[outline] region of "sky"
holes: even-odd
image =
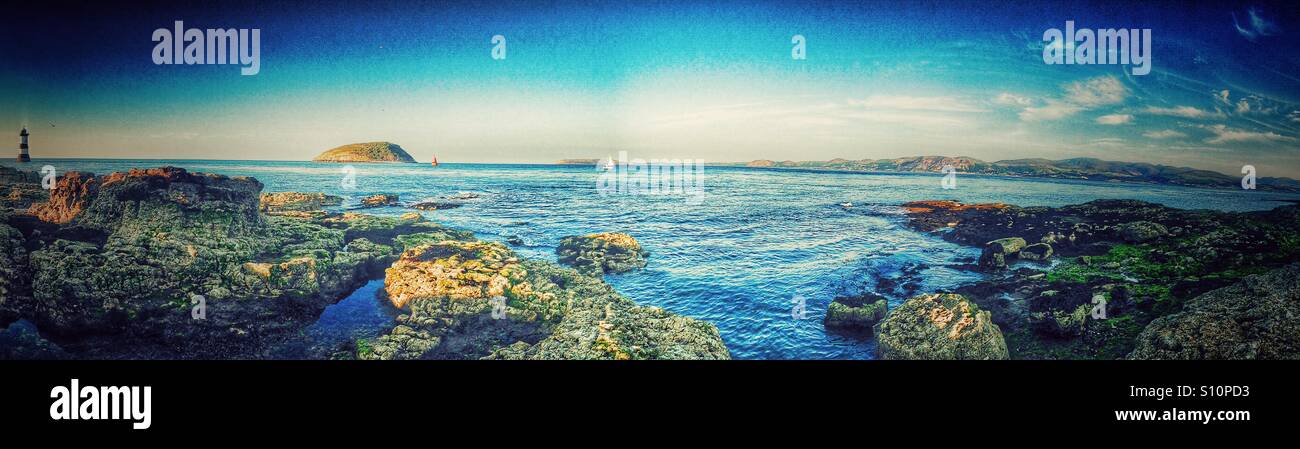
[[[31,128],[33,157],[305,160],[340,144],[380,140],[398,143],[420,161],[546,163],[565,158],[600,158],[626,150],[632,157],[702,159],[707,161],[871,159],[921,155],[969,156],[987,160],[1084,157],[1196,167],[1236,174],[1249,163],[1263,176],[1300,177],[1300,39],[1300,12],[1285,3],[1067,2],[782,2],[594,2],[344,2],[97,5],[50,3],[23,5],[0,19],[0,125]],[[260,29],[260,72],[244,77],[236,65],[157,65],[152,61],[154,29],[172,27],[177,19],[192,27]],[[1043,32],[1063,28],[1068,20],[1078,28],[1151,28],[1151,73],[1134,76],[1132,66],[1045,64]],[[792,59],[794,35],[804,36],[806,59]],[[505,37],[505,59],[492,58],[494,35]]]

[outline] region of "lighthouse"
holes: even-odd
[[[20,133],[20,137],[19,152],[17,158],[17,162],[30,162],[28,138],[30,134],[24,125]]]

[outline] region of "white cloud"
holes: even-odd
[[[1157,131],[1149,131],[1143,134],[1144,137],[1155,139],[1182,138],[1187,135],[1178,131],[1172,130],[1161,130]]]
[[[1226,89],[1221,91],[1214,95],[1217,102],[1223,105],[1231,105],[1230,94],[1229,90]]]
[[[1133,117],[1131,114],[1112,114],[1100,116],[1096,119],[1096,123],[1106,125],[1119,125],[1132,123]]]
[[[917,96],[887,95],[879,95],[870,97],[864,100],[850,100],[851,104],[871,109],[918,110],[944,112],[984,112],[981,108],[968,104],[954,97],[938,96],[925,97]]]
[[[1177,106],[1168,108],[1162,107],[1148,107],[1143,111],[1149,114],[1181,117],[1188,118],[1200,118],[1223,117],[1222,113],[1218,111],[1211,112],[1190,106]]]
[[[1022,121],[1033,121],[1056,120],[1071,116],[1079,112],[1103,106],[1123,103],[1129,94],[1129,90],[1120,80],[1113,76],[1103,76],[1074,82],[1065,85],[1062,99],[1047,99],[1045,106],[1035,107],[1030,106],[1027,98],[1024,103],[1025,109],[1018,114]],[[1019,98],[1011,96],[1004,100],[1013,102]],[[1002,95],[994,100],[1003,100]]]
[[[1003,92],[993,99],[994,103],[1001,105],[1027,107],[1032,104],[1032,100],[1024,96]]]
[[[1208,125],[1201,127],[1215,134],[1215,136],[1206,140],[1206,143],[1217,144],[1239,142],[1270,143],[1271,142],[1291,142],[1296,140],[1295,138],[1286,136],[1271,132],[1258,132],[1241,130],[1228,127],[1220,124],[1221,125]]]
[[[1028,107],[1018,114],[1019,118],[1023,121],[1032,121],[1055,120],[1061,119],[1075,114],[1085,109],[1080,106],[1055,100],[1048,100],[1046,105],[1041,107]]]
[[[1127,98],[1129,91],[1120,80],[1113,76],[1104,76],[1086,80],[1073,82],[1066,86],[1066,100],[1072,103],[1089,107],[1117,104],[1122,102]]]
[[[1251,108],[1249,103],[1245,99],[1241,99],[1236,105],[1236,112],[1240,114],[1241,113],[1245,113],[1250,112]]]

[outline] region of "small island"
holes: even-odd
[[[311,161],[315,162],[369,162],[392,163],[416,163],[413,157],[398,145],[390,142],[370,142],[366,143],[356,143],[341,146],[325,151]]]

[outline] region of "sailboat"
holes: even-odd
[[[436,156],[433,156],[433,159],[431,165],[434,167],[438,166],[439,164],[437,159]]]

